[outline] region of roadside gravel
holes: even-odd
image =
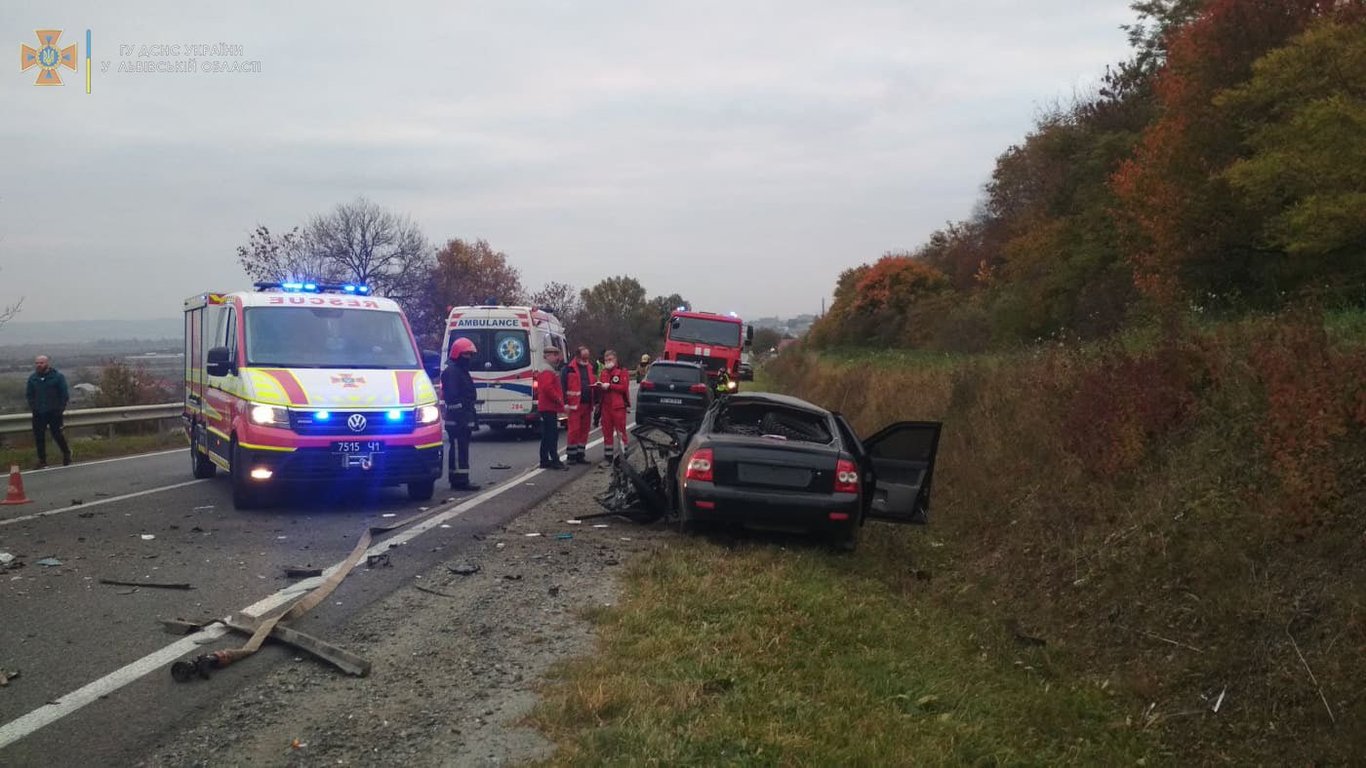
[[[660,545],[670,534],[660,527],[644,527],[616,518],[591,519],[575,525],[564,521],[602,511],[591,497],[606,485],[606,473],[596,469],[526,513],[462,550],[460,554],[384,599],[327,639],[371,660],[374,669],[366,679],[350,678],[319,662],[270,648],[270,653],[287,661],[196,721],[172,741],[157,746],[139,766],[291,765],[490,766],[516,764],[549,756],[555,748],[538,733],[519,724],[536,702],[535,687],[553,663],[592,651],[592,632],[582,615],[586,609],[616,602],[619,587],[615,575],[626,560]],[[210,684],[226,684],[232,678],[228,669]],[[465,576],[452,571],[462,566],[479,570]]]

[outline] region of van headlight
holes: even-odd
[[[437,405],[424,405],[417,408],[417,417],[416,419],[419,424],[431,424],[440,421],[440,413]]]
[[[259,425],[283,428],[289,428],[288,412],[286,408],[261,404],[252,405],[250,416],[252,422]]]

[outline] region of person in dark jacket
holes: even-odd
[[[50,431],[54,441],[62,453],[64,466],[71,463],[71,452],[63,432],[63,415],[69,401],[69,389],[64,375],[51,366],[48,356],[38,356],[35,360],[35,371],[28,379],[26,387],[27,402],[32,415],[32,427],[39,468],[47,467],[46,433]]]
[[[473,357],[477,352],[477,346],[468,338],[458,338],[453,342],[449,352],[450,363],[441,375],[442,394],[445,405],[445,428],[449,439],[448,458],[448,476],[450,488],[456,490],[479,490],[481,486],[470,482],[470,460],[469,456],[471,437],[477,426],[476,404],[477,394],[469,369]]]
[[[563,363],[563,355],[557,347],[549,346],[543,352],[544,360],[550,367],[537,373],[535,379],[537,408],[541,422],[540,468],[560,470],[567,469],[567,465],[560,460],[558,450],[558,415],[565,410],[564,395],[559,370]]]

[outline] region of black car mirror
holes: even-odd
[[[228,375],[235,370],[229,349],[224,346],[208,349],[206,357],[206,371],[209,376],[219,377]]]
[[[441,369],[441,357],[438,352],[430,351],[422,351],[422,360],[423,368],[430,378],[434,380],[439,378]]]

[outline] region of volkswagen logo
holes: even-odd
[[[350,416],[347,421],[347,426],[354,432],[363,432],[367,426],[367,419],[363,414],[355,413]]]

